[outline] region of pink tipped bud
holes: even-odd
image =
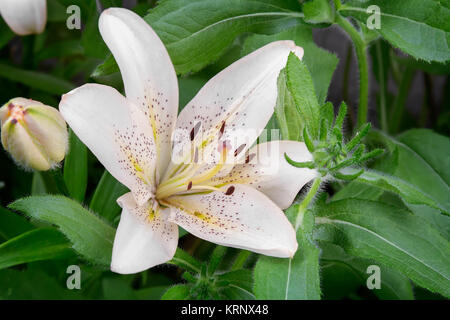
[[[68,135],[66,123],[58,111],[54,108],[45,105],[40,102],[22,98],[14,98],[6,104],[0,110],[1,132],[1,139],[4,149],[9,152],[15,161],[26,168],[42,171],[49,170],[63,160],[68,149]]]

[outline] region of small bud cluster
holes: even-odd
[[[313,155],[313,161],[303,162],[292,161],[286,153],[285,156],[287,162],[296,167],[316,169],[323,177],[330,175],[337,179],[348,180],[353,180],[360,176],[365,170],[361,168],[358,172],[350,174],[343,173],[341,169],[354,166],[358,166],[369,160],[378,156],[383,153],[383,149],[375,149],[369,152],[365,153],[366,147],[361,142],[370,130],[370,123],[364,124],[351,140],[345,143],[343,136],[343,124],[347,111],[346,103],[342,103],[335,121],[333,107],[331,103],[327,103],[322,108],[322,117],[319,136],[318,140],[313,140],[306,126],[303,132],[303,139],[308,149]]]

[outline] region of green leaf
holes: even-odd
[[[383,173],[371,170],[367,170],[359,176],[356,180],[358,182],[370,185],[375,186],[383,190],[393,192],[397,194],[406,202],[410,204],[424,204],[436,209],[441,210],[444,214],[450,215],[450,211],[449,207],[443,207],[447,204],[441,204],[430,195],[417,188],[413,185],[401,179],[394,176],[390,176]],[[351,172],[356,172],[357,170],[352,169]]]
[[[64,79],[58,78],[49,74],[35,71],[31,71],[17,68],[0,62],[0,77],[2,77],[9,80],[9,81],[21,83],[27,86],[34,88],[53,94],[57,95],[61,95],[70,91],[76,86]]]
[[[162,2],[145,17],[146,21],[154,28],[166,46],[174,64],[177,73],[182,74],[192,71],[198,71],[208,64],[218,59],[237,36],[245,32],[260,32],[275,25],[281,27],[287,23],[293,23],[301,16],[298,3],[292,0],[285,1],[263,0],[242,1],[236,0],[218,0],[214,1],[206,0],[167,0]]]
[[[136,300],[137,298],[136,292],[132,288],[126,280],[122,278],[103,278],[102,281],[102,285],[103,297],[107,300]]]
[[[362,23],[366,24],[371,14],[367,14],[366,10],[369,5],[377,5],[380,9],[380,17],[381,25],[378,31],[382,36],[394,46],[411,55],[417,59],[422,59],[428,61],[444,62],[450,60],[450,50],[449,46],[450,38],[450,9],[441,4],[441,1],[429,0],[405,0],[401,1],[379,0],[375,0],[368,2],[354,0],[348,1],[339,9],[339,13],[348,16],[352,16]]]
[[[185,300],[189,297],[191,288],[189,285],[185,285],[181,284],[179,285],[175,285],[165,292],[161,299],[162,300]]]
[[[316,96],[313,82],[309,71],[307,67],[295,54],[291,53],[288,58],[286,69],[286,74],[287,86],[291,94],[296,105],[297,109],[305,123],[304,125],[311,134],[313,139],[317,139],[319,134],[320,118],[320,107]]]
[[[448,186],[450,183],[450,172],[448,169],[450,166],[450,139],[427,129],[414,129],[405,132],[398,136],[397,140],[405,145],[404,149],[409,149],[409,152],[417,157],[419,157],[423,160],[424,164],[428,164],[435,172]]]
[[[368,267],[375,264],[380,267],[380,276],[381,287],[372,291],[379,299],[390,300],[413,300],[414,296],[411,281],[402,274],[392,269],[388,268],[373,261],[359,258],[347,255],[341,247],[325,242],[320,243],[321,251],[321,257],[323,276],[326,277],[332,271],[323,269],[338,269],[337,272],[343,272],[344,274],[331,273],[335,277],[341,277],[341,279],[331,279],[335,282],[339,282],[336,291],[342,291],[342,287],[345,286],[349,276],[356,276],[358,285],[367,286],[366,282],[369,275],[367,272]],[[326,288],[324,288],[325,297],[327,295]],[[330,279],[325,280],[330,282]],[[342,298],[346,296],[339,296]]]
[[[447,169],[450,164],[450,139],[425,129],[414,129],[406,132],[399,136],[398,140],[378,132],[379,138],[392,150],[398,149],[398,164],[392,175],[402,179],[433,199],[438,203],[441,211],[448,212],[450,206],[449,199],[450,189],[449,184],[450,180],[450,176]]]
[[[305,16],[305,21],[312,23],[332,23],[334,20],[334,14],[330,4],[329,0],[313,0],[303,4],[303,12]]]
[[[304,56],[302,60],[307,66],[313,80],[315,91],[320,105],[324,104],[327,96],[329,86],[331,82],[334,71],[336,69],[338,62],[338,58],[332,53],[317,46],[313,39],[311,27],[303,25],[298,25],[273,35],[252,35],[247,38],[243,44],[242,55],[246,55],[271,42],[281,40],[293,40],[296,44],[304,49]]]
[[[76,202],[68,198],[61,196],[47,196],[36,196],[19,199],[8,206],[14,210],[24,212],[27,216],[56,225],[60,230],[71,241],[73,249],[79,253],[85,258],[90,261],[101,265],[108,266],[111,260],[112,248],[115,230],[98,217],[84,208]]]
[[[128,192],[128,189],[114,178],[109,172],[105,170],[95,190],[94,194],[90,203],[90,209],[96,213],[97,213],[112,223],[116,217],[120,212],[121,209],[118,205],[116,201],[119,197]]]
[[[0,206],[0,236],[5,239],[8,240],[33,229],[33,225],[29,222],[23,217],[4,208]]]
[[[172,264],[194,273],[200,273],[202,266],[200,262],[186,252],[179,248],[177,248],[176,252],[173,258],[167,263]]]
[[[166,0],[161,2],[154,8],[144,18],[152,27],[164,43],[175,67],[177,74],[185,74],[198,71],[219,58],[238,36],[246,32],[271,33],[276,32],[283,28],[299,23],[299,18],[303,16],[300,12],[300,6],[296,0],[279,1],[273,0],[252,0],[248,1],[234,0]]]
[[[311,211],[306,211],[297,230],[297,241],[299,246],[293,258],[291,259],[285,259],[263,256],[259,258],[254,271],[254,292],[257,299],[300,299],[304,300],[319,299],[321,294],[320,287],[319,264],[319,250],[312,241],[312,231],[314,223],[314,218]],[[297,220],[298,209],[299,205],[295,205],[288,209],[286,213],[292,222]]]
[[[83,202],[87,186],[88,173],[87,154],[87,148],[78,138],[71,129],[70,131],[69,142],[70,148],[64,163],[64,180],[71,197],[80,202]]]
[[[377,200],[385,190],[399,194],[408,206],[424,204],[448,214],[450,209],[449,196],[450,190],[449,186],[450,176],[447,169],[450,164],[450,139],[425,129],[414,129],[404,133],[395,139],[380,132],[373,132],[371,139],[381,141],[390,152],[387,156],[381,159],[374,167],[377,171],[368,171],[359,178],[338,192],[333,198],[335,200],[347,198],[355,198]]]
[[[291,94],[287,88],[286,81],[285,68],[280,73],[277,81],[278,93],[276,105],[275,110],[275,116],[279,127],[281,132],[281,136],[283,140],[287,140],[302,141],[303,124],[294,102]]]
[[[420,286],[448,297],[450,296],[450,243],[425,221],[406,210],[377,202],[364,200],[349,199],[329,203],[316,208],[317,214],[316,222],[317,228],[315,235],[317,239],[334,243],[342,247],[348,254],[377,261],[404,274]]]
[[[64,288],[54,276],[50,276],[41,270],[22,270],[6,269],[0,271],[0,299],[17,300],[45,300],[49,299],[53,300],[68,299],[81,299],[82,297],[77,290],[68,290],[64,285]]]
[[[66,258],[73,254],[70,243],[59,231],[49,228],[42,228],[33,230],[20,235],[5,242],[0,245],[0,269],[6,268],[20,264],[35,261]]]
[[[253,285],[253,278],[252,271],[245,269],[238,269],[240,270],[231,271],[217,276],[216,282],[219,287],[220,293],[229,299],[240,299],[251,300],[256,299],[252,291]]]

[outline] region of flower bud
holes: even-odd
[[[54,108],[45,105],[40,102],[29,99],[21,98],[14,98],[4,105],[0,110],[1,134],[1,139],[3,147],[9,152],[15,161],[26,168],[30,168],[41,171],[45,171],[54,167],[63,160],[68,149],[68,135],[66,123],[58,111]]]

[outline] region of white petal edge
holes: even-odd
[[[119,205],[123,208],[119,225],[115,237],[112,256],[111,269],[115,273],[128,274],[137,273],[166,262],[172,259],[176,251],[178,240],[178,225],[163,220],[165,212],[162,212],[151,221],[142,216],[143,211],[148,211],[152,204],[150,203],[145,206],[138,206],[135,202],[131,194],[127,193],[118,199]]]
[[[47,5],[46,0],[0,0],[0,12],[5,21],[12,30],[17,34],[22,36],[32,34],[37,34],[43,32],[47,18]]]
[[[311,161],[313,159],[311,154],[303,142],[289,141],[286,140],[282,141],[274,141],[262,143],[251,148],[248,153],[250,162],[236,165],[228,175],[212,179],[216,183],[240,183],[249,185],[264,193],[282,209],[286,209],[291,205],[301,188],[310,181],[318,176],[317,170],[305,168],[297,168],[289,164],[285,159],[285,153],[293,160],[299,162]]]
[[[156,160],[156,152],[150,125],[143,115],[141,110],[129,101],[113,88],[97,84],[86,84],[64,95],[60,101],[59,109],[63,117],[81,141],[85,144],[112,175],[131,190],[137,202],[142,205],[151,197],[151,193],[154,188],[154,176]],[[139,176],[145,176],[144,182]],[[139,173],[137,168],[143,170]]]
[[[224,187],[224,192],[215,191],[208,194],[172,197],[166,200],[171,207],[170,221],[174,222],[199,238],[221,245],[244,249],[271,256],[280,257],[293,257],[298,246],[294,229],[280,208],[265,195],[250,186],[235,184],[233,193],[229,195],[224,193],[230,185]]]
[[[116,60],[120,69],[125,88],[126,96],[143,110],[152,123],[158,148],[158,160],[157,168],[160,175],[164,172],[170,159],[170,142],[178,111],[178,84],[175,71],[165,46],[150,26],[139,16],[130,10],[119,8],[111,8],[104,11],[101,15],[99,22],[100,33]]]
[[[293,41],[274,41],[235,62],[208,81],[198,93],[181,112],[177,121],[177,129],[190,132],[197,123],[201,121],[203,133],[207,133],[213,128],[220,128],[225,120],[224,132],[221,139],[230,141],[231,145],[230,152],[233,153],[240,146],[245,145],[239,156],[243,155],[260,134],[273,114],[277,96],[277,80],[280,70],[284,68],[291,51],[301,59],[303,55],[303,49],[295,45]]]

